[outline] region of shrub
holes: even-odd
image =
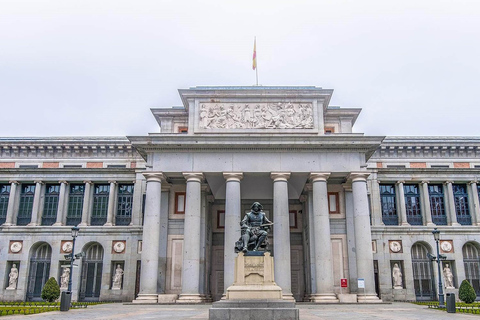
[[[471,285],[468,280],[463,280],[460,286],[459,291],[459,299],[464,302],[469,304],[474,302],[476,298],[476,293],[474,289]]]
[[[45,300],[49,302],[53,302],[60,297],[60,288],[55,278],[51,277],[45,284],[42,290],[41,297]]]

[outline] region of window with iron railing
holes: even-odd
[[[107,222],[108,206],[110,187],[108,184],[100,184],[94,186],[93,204],[93,208],[91,218],[91,225],[96,226],[103,225]]]
[[[404,186],[405,206],[406,210],[407,222],[411,225],[423,225],[421,210],[420,201],[420,197],[418,185],[413,185],[405,184]]]
[[[56,221],[58,209],[59,193],[60,189],[60,185],[47,185],[45,189],[44,206],[42,217],[42,225],[53,225]]]
[[[34,195],[36,186],[32,184],[25,184],[21,186],[20,200],[19,203],[19,209],[17,217],[17,226],[25,226],[31,222],[31,218],[32,214],[33,206]]]
[[[128,225],[131,223],[133,198],[134,186],[133,184],[119,184],[118,188],[117,205],[117,210],[115,220],[115,225]]]
[[[6,222],[6,218],[7,214],[8,204],[10,196],[10,187],[12,187],[8,184],[4,184],[0,185],[0,224],[2,224]]]
[[[380,187],[380,195],[382,211],[382,220],[385,225],[398,225],[398,218],[396,206],[396,200],[395,185],[391,184],[380,184],[379,189]]]
[[[469,211],[467,187],[466,184],[453,184],[452,186],[454,195],[455,209],[457,218],[457,222],[462,225],[472,225],[471,216]]]
[[[83,208],[84,200],[84,194],[85,184],[71,184],[69,189],[68,206],[67,216],[66,221],[66,225],[71,226],[75,226],[81,223],[82,217]]]
[[[447,225],[447,219],[446,215],[445,208],[444,192],[443,185],[439,184],[428,185],[428,189],[429,195],[430,205],[432,220],[433,223],[437,225]]]

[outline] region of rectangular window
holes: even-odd
[[[75,226],[81,223],[83,207],[84,197],[84,192],[85,186],[82,184],[71,184],[70,187],[68,207],[66,225],[71,226]]]
[[[175,214],[184,214],[185,212],[186,197],[186,193],[184,192],[175,192]]]
[[[217,228],[220,229],[224,229],[225,227],[225,210],[217,210]]]
[[[418,185],[410,185],[404,184],[404,191],[406,210],[407,222],[411,225],[423,225],[421,210],[420,201],[420,197]]]
[[[91,218],[91,225],[94,226],[104,225],[107,221],[108,207],[108,203],[110,188],[109,184],[100,184],[94,186],[93,203],[93,208]]]
[[[328,197],[329,213],[332,214],[338,214],[340,213],[339,206],[339,193],[337,192],[328,192]]]
[[[131,224],[133,199],[134,185],[132,184],[120,184],[118,188],[117,207],[117,212],[115,220],[115,225],[121,225],[123,226]]]
[[[385,225],[398,225],[398,217],[396,207],[396,200],[395,185],[391,184],[380,184],[379,189],[380,187],[380,193],[382,212],[382,220]]]
[[[107,165],[107,168],[126,168],[126,165]]]
[[[467,186],[464,184],[453,184],[452,186],[454,195],[455,209],[457,218],[457,222],[462,225],[470,225],[472,224],[471,220],[471,216],[469,211],[468,200]]]
[[[60,185],[47,185],[45,189],[44,208],[42,216],[42,225],[49,226],[53,225],[56,221],[57,216],[58,208],[59,195]]]
[[[6,218],[8,205],[10,194],[10,190],[11,186],[8,184],[3,184],[1,185],[0,186],[0,224],[2,224],[6,222]]]
[[[290,229],[296,229],[297,227],[297,211],[295,210],[290,210],[289,213],[289,223]]]
[[[21,186],[21,190],[20,199],[19,209],[17,217],[17,226],[25,226],[31,222],[31,219],[33,207],[33,203],[35,190],[35,185],[26,184]]]
[[[445,209],[444,192],[443,187],[440,183],[439,185],[428,185],[428,190],[429,194],[430,204],[432,218],[432,222],[437,225],[447,225],[447,219]]]

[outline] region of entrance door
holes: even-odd
[[[293,245],[291,248],[291,287],[292,293],[296,301],[303,301],[305,294],[304,276],[303,267],[303,246],[297,246]]]
[[[33,253],[30,260],[30,268],[28,282],[27,297],[26,297],[28,301],[36,301],[41,300],[41,292],[45,283],[48,280],[50,272],[51,248],[47,243],[43,243]]]
[[[412,253],[412,260],[414,283],[415,292],[417,300],[435,300],[435,292],[434,285],[432,277],[432,265],[430,260],[427,256],[428,250],[423,244],[417,243],[412,248],[411,255]]]
[[[221,299],[224,292],[224,250],[223,246],[212,246],[212,265],[210,281],[211,292],[213,301],[217,301]]]
[[[103,267],[103,247],[99,244],[93,244],[88,248],[86,252],[86,256],[82,264],[81,282],[80,293],[79,297],[81,301],[98,301],[100,296],[101,282]]]

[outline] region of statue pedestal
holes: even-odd
[[[234,283],[227,290],[225,299],[214,303],[209,311],[209,319],[214,320],[245,319],[255,320],[276,319],[286,319],[299,320],[299,309],[295,307],[295,302],[282,300],[282,289],[274,282],[274,270],[273,259],[269,252],[240,252],[236,258],[235,262]]]

